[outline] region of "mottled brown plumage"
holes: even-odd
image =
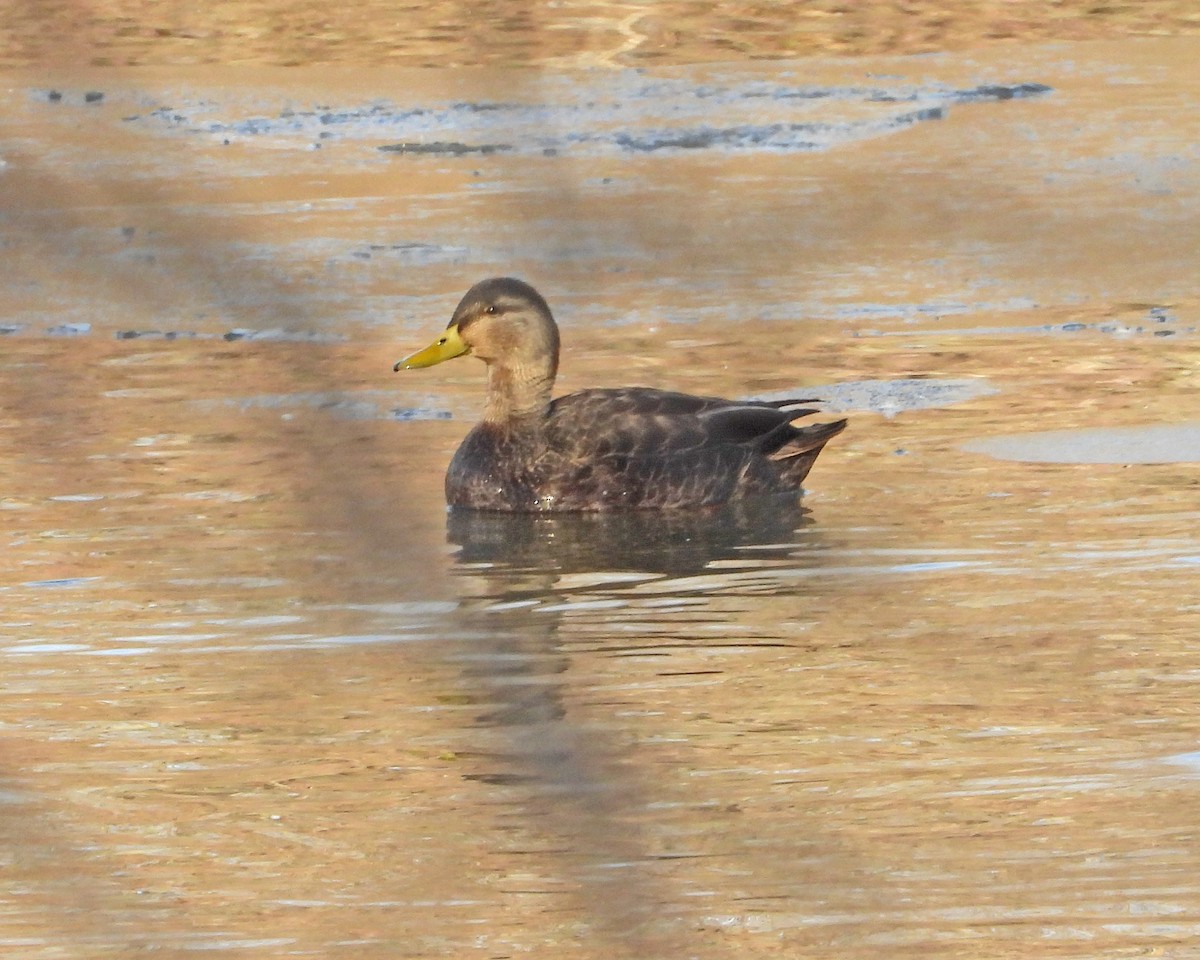
[[[817,411],[796,406],[812,400],[736,401],[637,387],[586,390],[551,400],[551,391],[558,366],[559,340],[557,327],[543,298],[529,284],[510,278],[493,278],[474,285],[458,305],[442,339],[394,365],[396,370],[428,366],[469,352],[486,361],[489,387],[482,421],[467,435],[452,460],[446,476],[446,498],[452,507],[510,511],[570,511],[701,506],[757,494],[799,492],[801,484],[826,442],[845,428],[846,420],[801,427],[792,422]]]

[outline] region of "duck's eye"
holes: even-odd
[[[496,314],[497,310],[496,306],[493,304],[486,307],[484,312],[488,314]]]

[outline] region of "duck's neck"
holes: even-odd
[[[488,386],[483,418],[487,422],[502,425],[514,425],[537,422],[545,413],[550,402],[554,378],[553,368],[533,369],[520,364],[508,365],[493,363],[488,365]]]

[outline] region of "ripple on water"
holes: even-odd
[[[78,577],[58,578],[24,582],[21,586],[37,589],[64,589],[84,585],[98,581],[100,577],[93,576],[89,577]]]

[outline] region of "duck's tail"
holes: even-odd
[[[848,420],[841,419],[836,421],[800,427],[791,426],[792,435],[770,455],[791,484],[798,487],[805,479],[826,443],[845,429]],[[818,412],[810,409],[795,412],[796,418]]]

